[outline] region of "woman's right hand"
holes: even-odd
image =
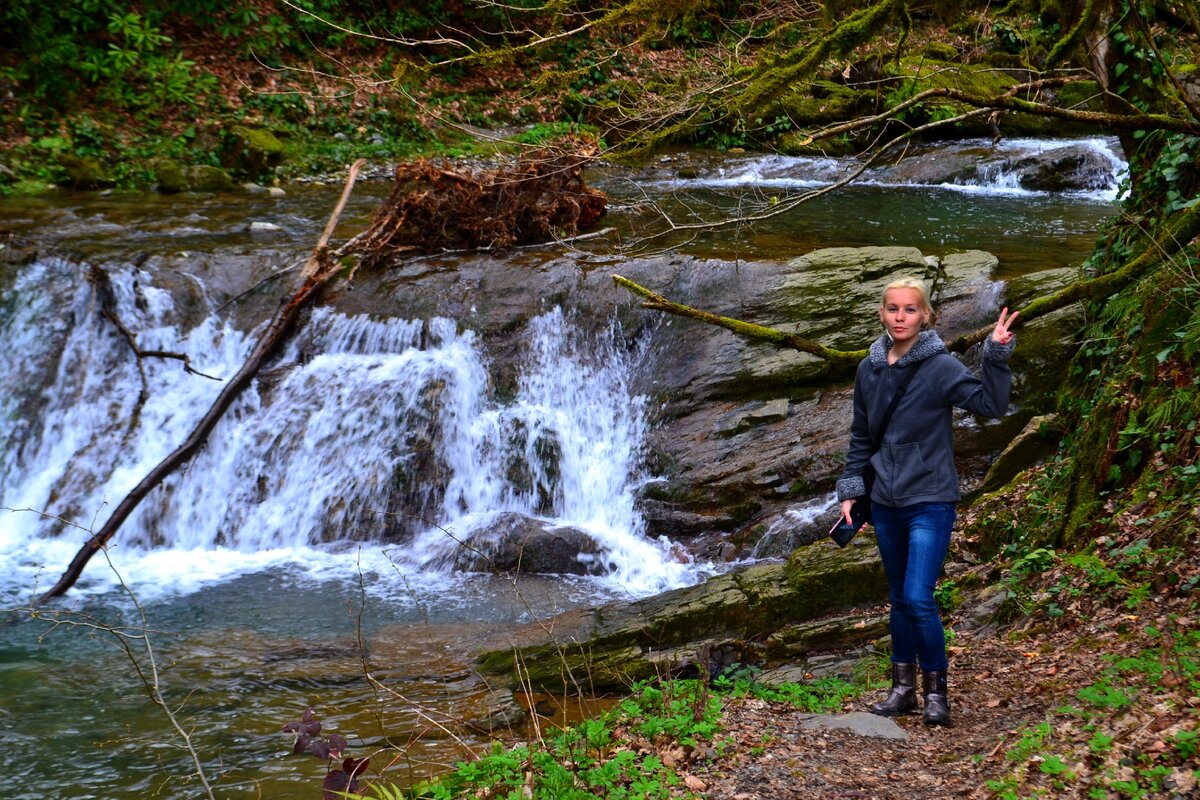
[[[851,516],[851,510],[856,501],[855,497],[841,501],[841,507],[842,515],[847,525],[854,525]]]

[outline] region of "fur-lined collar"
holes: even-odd
[[[896,366],[903,366],[925,360],[941,353],[947,352],[946,348],[936,331],[928,330],[919,333],[917,340],[908,351],[896,362]],[[891,336],[884,332],[870,347],[869,353],[872,366],[878,368],[887,366],[887,357],[893,343]]]

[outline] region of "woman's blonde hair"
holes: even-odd
[[[886,303],[886,298],[887,292],[893,289],[908,289],[915,290],[918,294],[920,298],[920,304],[923,310],[932,315],[932,307],[929,298],[928,290],[924,281],[914,277],[904,277],[890,283],[885,287],[881,296],[881,309]]]

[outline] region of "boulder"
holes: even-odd
[[[602,574],[607,570],[603,559],[595,558],[601,554],[601,548],[589,534],[574,528],[548,526],[542,521],[520,514],[511,512],[498,515],[486,530],[474,532],[457,547],[451,560],[454,568],[465,572],[498,572],[528,574]]]
[[[153,166],[158,191],[165,194],[173,194],[187,191],[190,187],[188,176],[180,162],[170,159],[164,158],[154,161]]]
[[[1034,416],[1000,454],[990,468],[978,490],[985,493],[998,490],[1009,482],[1019,473],[1039,463],[1056,450],[1064,432],[1057,413]]]
[[[196,165],[188,168],[186,172],[190,189],[199,192],[221,192],[230,191],[235,187],[230,175],[222,169],[206,165]]]
[[[244,126],[234,126],[227,131],[227,143],[223,159],[224,164],[234,172],[240,175],[255,179],[269,174],[284,160],[284,147],[277,137],[269,130]]]
[[[72,188],[81,189],[94,189],[111,186],[113,182],[107,171],[96,158],[84,157],[71,154],[61,154],[58,158],[58,162],[66,174],[65,184]]]
[[[744,643],[762,641],[786,626],[860,604],[877,603],[886,597],[886,582],[872,538],[864,533],[844,550],[826,541],[798,549],[786,564],[758,564],[715,577],[702,584],[668,592],[630,603],[613,603],[595,608],[568,612],[518,631],[508,645],[480,653],[476,663],[484,674],[509,675],[514,687],[518,677],[512,674],[514,661],[528,669],[520,675],[534,687],[552,691],[601,690],[627,686],[629,681],[652,677],[676,669],[682,657],[728,644],[749,653],[761,650]]]

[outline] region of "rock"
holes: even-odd
[[[54,191],[58,188],[52,184],[38,180],[20,180],[10,186],[10,193],[15,196],[32,196],[49,193]]]
[[[521,706],[515,698],[512,691],[504,688],[490,690],[487,698],[483,715],[475,718],[468,718],[467,722],[471,727],[489,734],[499,730],[511,730],[520,726],[528,719],[528,713],[525,708]]]
[[[158,191],[165,194],[174,194],[186,191],[190,188],[188,177],[183,167],[179,162],[172,159],[163,158],[153,161],[153,167]]]
[[[260,233],[281,231],[282,227],[274,223],[259,221],[254,221],[249,224],[247,230],[252,233]]]
[[[8,265],[13,266],[30,264],[37,260],[39,253],[38,249],[32,245],[19,245],[12,242],[0,242],[0,265]]]
[[[866,712],[851,712],[844,714],[814,714],[801,717],[801,727],[806,730],[847,730],[859,736],[897,740],[906,740],[910,737],[892,718],[884,717]]]
[[[188,182],[191,189],[198,192],[218,192],[231,191],[234,187],[233,181],[229,174],[220,168],[206,165],[194,165],[187,169]]]
[[[266,190],[268,195],[273,198],[280,198],[286,196],[286,193],[284,189],[277,187],[270,187]]]
[[[336,141],[347,141],[349,138],[347,134],[341,131],[337,131],[339,132],[334,133],[332,138]]]
[[[600,690],[627,685],[628,681],[654,677],[665,667],[660,660],[667,654],[760,640],[787,625],[861,603],[876,603],[886,597],[886,581],[872,540],[865,534],[844,550],[824,541],[798,550],[787,564],[760,564],[715,577],[700,585],[675,590],[630,603],[615,603],[566,613],[518,632],[509,646],[481,653],[477,662],[483,674],[509,674],[513,668],[515,647],[528,673],[521,676],[535,687],[555,691],[572,690],[569,675],[587,676],[587,689]]]
[[[1083,145],[1073,145],[1051,150],[1033,157],[1017,160],[1012,167],[1020,176],[1019,183],[1026,189],[1055,192],[1078,190],[1096,190],[1109,188],[1112,183],[1112,164],[1096,150]]]
[[[785,625],[766,639],[768,655],[773,658],[786,659],[802,657],[816,651],[839,649],[868,642],[888,634],[888,616],[852,614],[824,618]]]
[[[96,158],[84,157],[68,154],[61,154],[58,158],[58,163],[67,173],[66,184],[72,188],[81,189],[94,189],[111,186],[113,182],[105,169]]]
[[[764,402],[756,402],[740,408],[721,421],[714,432],[721,436],[729,436],[737,434],[759,425],[782,421],[788,417],[789,401],[782,398]]]
[[[981,590],[975,601],[960,616],[962,630],[974,630],[983,629],[1011,619],[1017,596],[1001,584],[993,584]]]
[[[267,194],[267,188],[251,181],[252,182],[245,182],[241,185],[241,189],[248,194]]]
[[[569,527],[547,527],[544,522],[518,513],[508,512],[497,516],[486,531],[471,533],[456,550],[451,562],[456,570],[470,572],[500,572],[526,574],[603,574],[608,571],[607,566],[598,556],[603,552],[594,539],[585,532]]]
[[[1019,473],[1039,463],[1056,450],[1064,432],[1057,414],[1048,414],[1033,417],[1020,432],[1000,454],[992,465],[977,491],[987,493],[998,490],[1009,482]]]
[[[225,165],[238,174],[254,178],[269,174],[284,160],[284,147],[277,137],[269,130],[244,126],[234,126],[228,130],[227,144],[223,158]]]

